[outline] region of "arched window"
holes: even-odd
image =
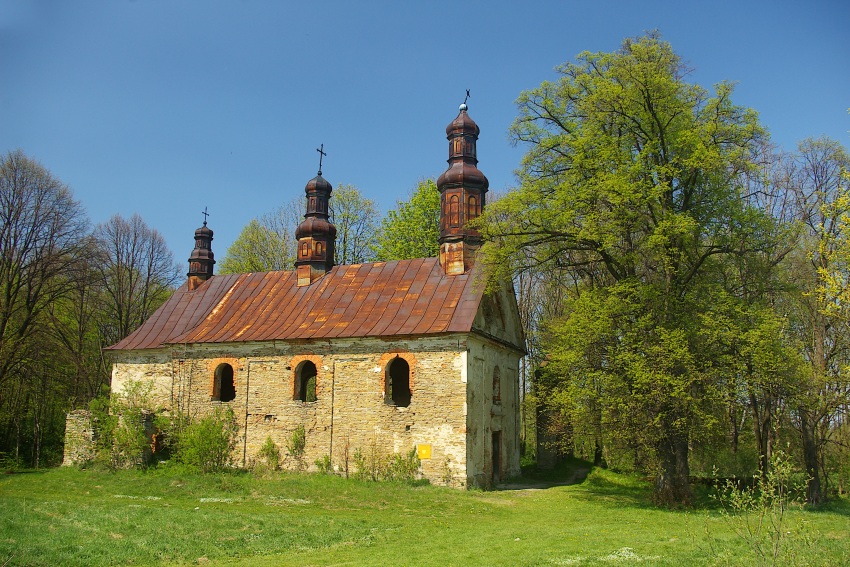
[[[450,224],[456,227],[459,223],[459,200],[457,195],[453,195],[450,200]]]
[[[214,401],[229,402],[235,399],[234,371],[232,366],[226,363],[222,363],[217,366],[214,372],[214,381],[212,399]]]
[[[467,219],[472,219],[478,217],[477,200],[475,196],[469,196],[468,202]]]
[[[323,245],[321,242],[317,242],[316,245],[316,252],[317,256],[321,257],[324,254]]]
[[[295,378],[294,399],[303,402],[313,402],[317,401],[316,390],[317,369],[315,364],[308,360],[300,363],[296,370]]]
[[[303,242],[301,246],[301,256],[304,257],[308,256],[309,247],[307,242]]]
[[[390,403],[398,407],[406,407],[410,405],[412,395],[410,388],[410,368],[408,362],[404,359],[400,357],[395,357],[387,366],[385,379],[386,383],[385,399],[387,403]]]
[[[492,383],[493,397],[493,403],[501,403],[501,386],[500,371],[499,367],[495,367],[493,371]]]

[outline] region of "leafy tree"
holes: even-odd
[[[578,390],[584,395],[594,395],[609,408],[604,425],[611,440],[634,451],[640,466],[656,473],[655,493],[658,503],[690,503],[688,450],[694,433],[713,427],[719,391],[699,346],[699,330],[716,294],[723,291],[716,278],[716,266],[725,256],[750,253],[764,244],[751,236],[762,234],[765,215],[742,198],[742,177],[750,168],[762,131],[754,112],[731,104],[732,85],[722,83],[711,93],[684,80],[688,71],[668,43],[654,34],[625,41],[616,53],[580,53],[576,62],[559,67],[560,79],[523,93],[518,100],[520,115],[511,128],[513,140],[529,144],[520,173],[521,187],[487,208],[482,232],[490,242],[483,253],[495,276],[507,277],[530,268],[568,270],[574,277],[573,302],[565,317],[550,324],[550,397],[576,401],[575,380],[586,382]]]
[[[251,221],[243,229],[237,238],[228,249],[218,271],[223,274],[288,270],[293,269],[296,253],[295,231],[302,218],[303,205],[300,199],[294,199],[275,210]]]
[[[412,192],[408,200],[397,202],[396,209],[390,211],[382,221],[375,238],[375,255],[377,260],[383,261],[430,257],[436,257],[439,253],[439,232],[440,198],[439,192],[433,179],[426,179],[419,182]]]
[[[95,266],[102,278],[103,294],[100,325],[105,345],[114,344],[128,335],[144,322],[170,295],[179,277],[179,269],[161,234],[157,230],[150,228],[138,214],[133,214],[128,220],[117,214],[108,221],[96,227],[94,233],[101,255]]]
[[[376,228],[376,224],[379,216],[373,201],[364,197],[357,188],[351,185],[340,185],[334,189],[329,203],[330,211],[330,219],[337,229],[337,234],[335,246],[335,263],[341,265],[361,263],[370,261],[373,253],[371,242]]]
[[[40,164],[18,150],[0,157],[0,436],[0,451],[13,450],[17,459],[22,439],[28,438],[32,450],[31,461],[38,466],[43,435],[49,431],[61,436],[67,398],[63,399],[63,385],[53,357],[58,348],[50,333],[49,309],[59,301],[70,297],[84,268],[91,249],[86,237],[88,224],[84,211],[67,186],[53,176]]]
[[[850,167],[850,156],[840,144],[828,138],[801,142],[797,155],[786,172],[786,180],[797,204],[797,214],[802,231],[796,252],[790,259],[790,275],[798,287],[782,306],[786,310],[794,332],[798,338],[807,366],[803,381],[795,398],[792,421],[800,435],[803,460],[808,478],[807,501],[817,504],[827,496],[827,479],[826,456],[828,447],[850,403],[850,381],[847,377],[847,366],[850,361],[850,305],[847,300],[850,295],[850,263],[850,181],[846,178]]]

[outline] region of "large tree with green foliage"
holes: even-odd
[[[381,223],[375,239],[375,255],[377,260],[383,261],[430,257],[439,255],[439,234],[440,194],[433,179],[426,179],[419,182],[407,201],[398,201],[395,209],[388,212]]]
[[[684,80],[688,71],[669,45],[654,34],[626,41],[615,53],[581,53],[575,62],[559,67],[560,79],[523,93],[518,100],[520,113],[511,130],[514,141],[529,145],[520,170],[521,187],[492,205],[485,214],[483,233],[489,241],[484,257],[496,276],[510,276],[529,268],[566,270],[574,275],[573,299],[566,316],[551,324],[548,395],[567,409],[589,395],[599,403],[582,405],[595,411],[610,440],[633,452],[640,467],[656,472],[656,498],[661,503],[690,503],[688,451],[695,432],[713,427],[720,393],[701,346],[701,333],[720,287],[714,267],[724,256],[746,254],[764,244],[752,235],[762,235],[766,217],[742,196],[742,176],[751,166],[756,146],[763,133],[754,112],[731,103],[732,86],[723,82],[712,92]]]

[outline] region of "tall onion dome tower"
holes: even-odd
[[[215,263],[214,254],[211,248],[211,242],[213,239],[213,231],[207,227],[207,222],[205,218],[203,225],[195,231],[195,247],[192,251],[189,258],[188,289],[190,292],[198,287],[204,282],[213,276],[213,268]],[[205,217],[207,214],[205,209],[204,213]]]
[[[298,247],[295,263],[298,287],[310,284],[331,270],[334,264],[334,246],[336,234],[336,228],[329,220],[329,200],[333,187],[322,177],[321,162],[318,175],[307,183],[305,190],[307,201],[307,207],[305,218],[296,229],[295,236],[298,242]]]
[[[459,114],[446,128],[449,149],[448,168],[437,180],[437,186],[441,194],[440,237],[440,263],[447,275],[463,274],[473,266],[475,252],[481,247],[482,239],[478,231],[469,227],[468,222],[480,216],[485,204],[485,198],[489,185],[487,178],[477,167],[476,143],[479,135],[480,129],[467,113],[467,106],[465,102],[459,106]]]

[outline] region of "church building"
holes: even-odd
[[[134,333],[107,349],[113,360],[112,389],[119,394],[134,382],[149,383],[157,409],[196,417],[224,405],[233,409],[240,427],[234,462],[249,467],[269,437],[282,449],[300,425],[304,428],[306,440],[304,463],[329,458],[336,471],[353,464],[353,452],[407,453],[415,447],[421,460],[421,474],[433,483],[457,486],[489,486],[519,473],[519,361],[526,351],[515,296],[510,281],[489,293],[474,259],[482,238],[467,222],[482,214],[489,182],[477,167],[476,142],[480,131],[463,106],[446,130],[449,143],[449,166],[436,183],[441,194],[440,257],[334,266],[335,228],[328,215],[333,186],[319,174],[306,184],[306,215],[296,232],[298,247],[294,271],[214,275],[213,231],[204,224],[195,231],[195,247],[190,256],[188,280]]]

